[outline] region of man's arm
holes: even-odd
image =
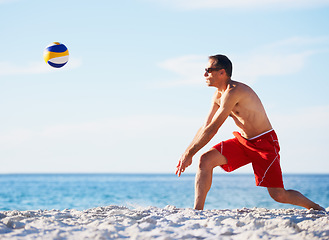
[[[214,95],[211,108],[206,118],[205,122],[202,126],[197,132],[197,133],[193,139],[191,143],[188,147],[187,149],[189,148],[199,139],[200,135],[205,128],[211,123],[213,118],[220,106],[215,102],[215,100],[217,97],[217,90],[216,93]]]
[[[206,118],[205,122],[202,127],[198,130],[190,145],[186,148],[189,149],[197,142],[205,128],[210,124],[215,114],[219,108],[220,107],[215,101],[215,100],[217,97],[217,90],[213,97],[212,104],[211,108]],[[182,165],[182,161],[180,160],[177,165],[176,168],[176,173],[177,175],[179,173],[178,177],[179,176],[181,175],[179,174],[184,171],[182,170],[181,169]],[[192,162],[188,164],[188,162],[186,167],[190,165],[193,162],[191,161]],[[182,155],[181,159],[182,159],[187,150],[186,150],[184,154]]]
[[[221,106],[217,105],[213,105],[212,109],[208,117],[205,125],[200,129],[192,142],[181,157],[178,164],[176,168],[176,173],[179,177],[183,171],[184,172],[186,168],[192,164],[192,157],[211,140],[225,121],[230,114],[233,108],[238,101],[237,94],[234,94],[235,91],[229,91],[223,98],[221,102]]]

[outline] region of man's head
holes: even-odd
[[[229,59],[229,58],[224,55],[223,55],[217,54],[219,55],[209,56],[209,60],[211,60],[213,64],[212,65],[214,68],[223,69],[225,70],[227,76],[230,77],[232,76],[232,63]]]

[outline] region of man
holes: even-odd
[[[216,91],[213,97],[211,109],[204,124],[197,133],[192,142],[181,157],[176,168],[176,173],[179,177],[192,162],[192,157],[211,140],[228,117],[232,117],[241,133],[233,132],[235,138],[219,143],[201,156],[195,182],[195,203],[194,208],[200,210],[204,208],[206,196],[211,187],[213,168],[220,166],[228,173],[251,162],[253,167],[257,186],[267,187],[270,196],[276,201],[282,203],[287,203],[304,207],[308,209],[312,208],[316,210],[323,210],[325,209],[313,202],[300,193],[294,190],[285,190],[282,179],[282,174],[280,166],[279,145],[277,137],[266,114],[265,110],[260,100],[256,94],[249,86],[231,79],[232,71],[232,63],[226,56],[222,55],[209,56],[209,61],[204,75],[208,86],[216,87]]]

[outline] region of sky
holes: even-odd
[[[266,1],[254,0],[158,0],[86,1],[0,0],[0,155],[0,173],[174,173],[178,161],[204,120],[210,108],[211,99],[215,89],[207,87],[203,76],[209,55],[226,54],[233,62],[233,79],[250,85],[262,100],[271,122],[278,135],[281,147],[281,165],[284,173],[329,173],[328,143],[329,139],[329,27],[329,0],[270,0]],[[70,54],[69,62],[62,68],[54,69],[43,61],[43,49],[52,42],[60,42],[66,45]],[[192,166],[187,169],[187,174],[196,172],[200,155],[222,140],[233,138],[232,132],[237,130],[232,119],[228,119],[211,142],[194,157]],[[251,165],[240,168],[236,173],[252,173]],[[224,173],[218,167],[214,173]]]

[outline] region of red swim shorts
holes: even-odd
[[[235,138],[224,141],[214,146],[213,148],[217,149],[221,154],[225,156],[228,162],[227,164],[221,166],[225,171],[230,172],[235,170],[251,162],[254,171],[256,184],[257,186],[277,188],[284,188],[282,177],[282,173],[280,165],[280,157],[279,152],[280,148],[277,136],[274,130],[272,130],[249,140],[241,136],[241,134],[237,132],[232,132]]]

